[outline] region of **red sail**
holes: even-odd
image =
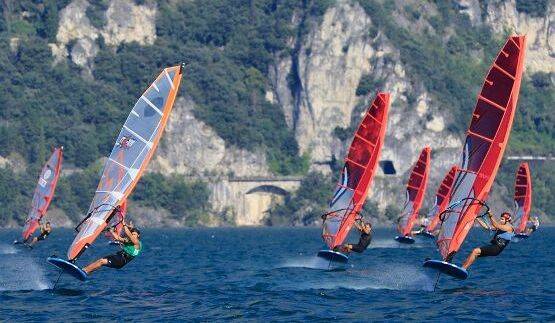
[[[411,172],[406,190],[406,200],[400,217],[398,223],[398,231],[402,236],[406,236],[410,235],[413,225],[416,220],[423,201],[426,189],[430,165],[431,153],[431,147],[425,147],[421,153]]]
[[[445,210],[449,203],[449,195],[451,191],[454,181],[454,177],[458,166],[454,165],[446,175],[442,181],[437,191],[434,205],[428,214],[428,218],[431,220],[426,229],[427,232],[432,232],[436,230],[440,220],[439,215]]]
[[[55,148],[51,156],[43,168],[38,181],[33,198],[31,210],[29,212],[23,231],[22,236],[24,240],[28,239],[35,231],[39,226],[39,222],[46,213],[54,194],[58,179],[60,174],[63,156],[63,147]]]
[[[532,197],[532,188],[531,177],[528,163],[522,162],[519,167],[516,174],[514,198],[515,210],[515,216],[514,227],[516,228],[515,233],[523,233],[529,218],[529,214],[531,209]]]
[[[481,206],[471,199],[486,200],[498,170],[505,149],[508,141],[517,104],[523,68],[526,43],[525,36],[510,36],[497,56],[486,77],[481,91],[478,97],[466,138],[459,167],[456,173],[454,186],[450,196],[451,210],[443,219],[441,229],[437,243],[444,260],[450,260],[459,249],[472,226]]]
[[[364,203],[378,163],[385,136],[388,110],[390,103],[390,93],[378,93],[373,102],[369,107],[360,125],[355,134],[347,155],[340,179],[330,204],[329,211],[324,219],[322,237],[330,249],[342,244],[353,224],[357,215]]]

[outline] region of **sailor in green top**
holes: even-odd
[[[140,254],[142,248],[142,244],[140,240],[140,230],[126,224],[123,219],[123,229],[125,233],[125,237],[119,236],[112,228],[110,231],[115,240],[122,243],[122,250],[121,250],[115,254],[107,256],[97,260],[82,269],[84,270],[88,275],[104,266],[112,268],[120,269]]]

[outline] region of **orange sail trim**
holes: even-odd
[[[341,173],[341,177],[329,206],[329,211],[324,218],[322,238],[328,246],[331,249],[343,243],[366,199],[368,191],[377,167],[385,137],[388,110],[390,103],[390,93],[378,93],[373,102],[368,108],[366,113],[354,136],[346,157],[344,166]]]
[[[440,215],[447,207],[449,203],[449,196],[451,192],[453,186],[455,174],[456,174],[457,167],[455,164],[446,175],[442,181],[440,185],[436,194],[434,206],[432,208],[428,216],[431,220],[426,229],[427,232],[431,232],[435,231],[439,223],[440,219]]]
[[[407,184],[406,193],[406,200],[400,217],[398,221],[398,231],[403,236],[409,236],[419,213],[424,197],[427,185],[431,156],[431,147],[425,147],[420,153],[419,157],[412,170]]]
[[[69,260],[73,261],[93,242],[109,223],[113,209],[127,199],[140,179],[156,149],[171,112],[180,84],[182,76],[182,66],[175,66],[164,69],[156,79],[141,96],[131,111],[117,139],[111,154],[105,164],[101,179],[86,217],[78,227],[78,233],[68,251],[67,256]]]
[[[26,240],[34,233],[39,226],[39,222],[46,213],[54,195],[55,190],[60,175],[63,156],[63,147],[55,148],[51,156],[41,171],[32,201],[32,205],[25,223],[22,235],[23,239]]]
[[[486,77],[475,107],[465,142],[459,168],[456,173],[455,180],[450,199],[451,206],[448,213],[444,216],[437,243],[444,260],[450,261],[454,255],[460,248],[473,224],[481,205],[472,201],[485,201],[488,195],[498,170],[505,149],[508,141],[517,105],[524,62],[526,43],[525,36],[510,36],[495,60]]]
[[[515,229],[515,233],[519,234],[524,232],[528,221],[532,202],[532,186],[531,175],[528,163],[524,162],[520,164],[515,177],[515,190],[514,194],[515,216],[514,225]]]

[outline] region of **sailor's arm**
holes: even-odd
[[[120,242],[124,242],[126,240],[123,238],[118,234],[117,233],[114,229],[115,228],[110,228],[110,232],[115,240]]]
[[[484,220],[480,218],[476,218],[475,221],[481,226],[485,229],[488,230],[492,230],[492,228],[487,225]]]
[[[500,224],[494,217],[492,213],[488,212],[488,216],[493,227],[493,228],[498,229],[502,229],[498,226],[500,226]]]
[[[123,223],[123,228],[125,232],[126,235],[134,245],[136,249],[139,249],[140,247],[139,239],[134,236],[127,225],[126,224],[124,220]]]

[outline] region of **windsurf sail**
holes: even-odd
[[[454,177],[458,166],[454,165],[446,175],[442,181],[440,185],[436,194],[435,199],[434,205],[428,214],[428,218],[431,219],[429,224],[427,225],[426,230],[428,232],[432,232],[436,230],[438,225],[440,221],[440,214],[445,210],[449,203],[449,195],[451,191],[454,181]]]
[[[519,167],[516,174],[514,198],[515,212],[515,219],[514,221],[515,233],[519,234],[525,231],[528,221],[531,208],[532,198],[532,189],[531,176],[528,163],[522,162]]]
[[[510,36],[506,42],[493,63],[486,77],[475,107],[470,125],[467,131],[460,163],[455,176],[455,181],[451,193],[449,211],[443,217],[440,231],[437,242],[441,254],[445,260],[450,261],[465,239],[474,222],[477,214],[487,197],[496,175],[505,149],[508,141],[517,104],[523,68],[526,44],[525,36]],[[481,200],[483,203],[474,203]]]
[[[126,120],[109,157],[106,161],[99,184],[85,218],[76,228],[78,232],[67,253],[68,260],[74,261],[91,244],[111,221],[110,217],[114,208],[125,200],[133,190],[146,168],[156,148],[168,120],[182,77],[183,65],[165,68],[137,101]]]
[[[58,179],[60,174],[63,156],[63,147],[55,148],[52,154],[42,169],[34,194],[32,201],[31,208],[28,214],[23,230],[22,236],[24,240],[28,239],[36,230],[39,226],[39,222],[46,213],[54,194]]]
[[[386,130],[387,116],[390,103],[390,93],[378,93],[366,113],[355,134],[347,154],[341,176],[329,206],[329,210],[324,216],[322,237],[327,245],[331,249],[343,243],[365,201],[370,186],[377,167],[383,144]]]
[[[400,216],[398,219],[398,230],[401,236],[409,236],[413,226],[418,216],[424,197],[426,189],[430,165],[431,155],[431,147],[425,147],[421,152],[417,161],[413,167],[406,188],[406,199]]]

